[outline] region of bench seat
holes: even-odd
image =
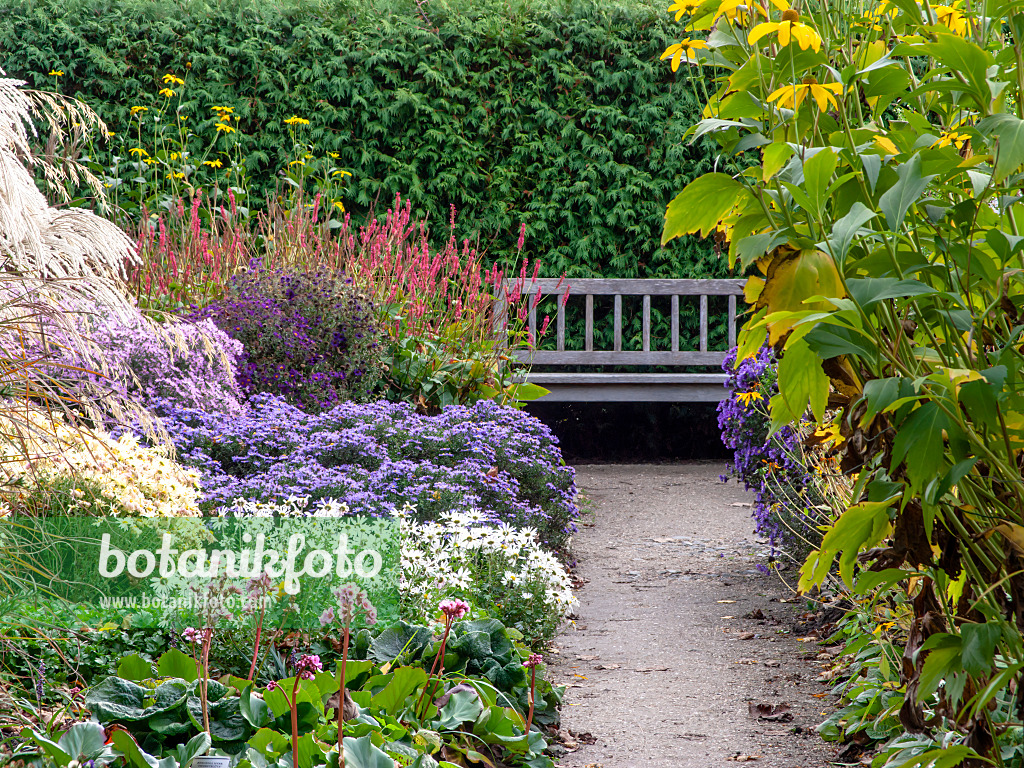
[[[530,372],[526,380],[551,391],[539,400],[547,402],[719,402],[728,395],[725,385],[727,378],[726,374],[668,373],[596,373]]]

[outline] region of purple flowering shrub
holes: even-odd
[[[367,400],[379,378],[381,349],[371,303],[355,289],[350,279],[333,272],[298,273],[265,268],[255,261],[247,273],[233,278],[224,298],[195,312],[193,318],[208,319],[245,347],[238,368],[238,380],[245,393],[267,392],[280,395],[290,403],[314,410],[327,410],[346,400]]]
[[[786,426],[774,435],[769,434],[768,402],[778,391],[775,357],[770,347],[763,347],[756,356],[747,359],[735,368],[736,349],[731,350],[722,367],[729,376],[725,386],[730,389],[730,395],[718,404],[718,421],[724,444],[734,452],[730,468],[731,474],[743,481],[745,488],[754,492],[753,516],[757,533],[770,539],[775,544],[787,539],[785,519],[806,514],[808,507],[806,491],[812,480],[802,460],[801,438],[794,426]]]
[[[563,546],[576,525],[574,470],[563,463],[556,439],[547,426],[526,413],[485,400],[470,406],[451,406],[435,416],[419,415],[411,404],[380,401],[363,404],[346,402],[318,414],[308,414],[276,395],[256,394],[239,414],[169,406],[160,410],[166,427],[178,447],[178,460],[201,470],[202,505],[207,509],[230,504],[237,497],[267,502],[298,496],[344,501],[354,514],[389,515],[409,502],[415,506],[417,520],[439,519],[443,512],[480,508],[491,521],[536,528],[543,542],[556,550]]]
[[[74,392],[77,382],[88,382],[97,390],[114,390],[120,397],[133,399],[145,408],[157,401],[170,401],[178,407],[199,407],[236,413],[241,407],[241,394],[236,379],[236,362],[243,346],[225,334],[210,321],[192,322],[172,319],[163,323],[155,323],[136,311],[131,313],[109,311],[98,305],[76,307],[78,330],[100,354],[90,357],[82,345],[69,344],[58,327],[51,329],[51,347],[59,350],[54,356],[55,362],[62,366],[59,373]]]

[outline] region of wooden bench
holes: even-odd
[[[539,279],[526,285],[525,291],[532,288],[527,321],[535,339],[538,327],[538,305],[545,296],[558,298],[558,309],[553,319],[556,349],[552,350],[518,350],[513,353],[522,363],[547,366],[656,366],[662,367],[721,366],[728,352],[708,350],[708,296],[728,296],[728,344],[731,349],[736,343],[737,297],[742,296],[745,280],[725,279],[577,279],[571,280]],[[531,371],[525,380],[550,390],[543,401],[582,402],[666,401],[673,402],[718,402],[726,397],[725,374],[688,372],[654,373]],[[642,297],[642,350],[624,350],[622,340],[623,298],[627,296]],[[699,349],[680,350],[679,325],[680,297],[699,297]],[[585,305],[583,350],[566,350],[566,326],[564,294],[567,289],[571,297],[584,296]],[[594,349],[594,296],[613,296],[613,349]],[[670,296],[670,342],[668,349],[652,349],[651,298]],[[496,321],[507,323],[505,308],[499,308]]]

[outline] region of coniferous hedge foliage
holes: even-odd
[[[480,235],[494,258],[512,258],[521,222],[527,224],[527,255],[543,258],[545,274],[630,277],[695,277],[723,275],[723,266],[709,243],[691,239],[659,248],[664,207],[676,191],[711,167],[713,159],[701,145],[683,141],[685,128],[697,121],[702,84],[672,72],[658,57],[675,34],[664,8],[639,1],[475,0],[426,0],[419,6],[407,0],[177,0],[0,0],[0,67],[38,88],[53,88],[52,69],[64,70],[57,87],[96,107],[114,132],[128,129],[131,105],[157,105],[164,73],[187,74],[184,107],[202,129],[213,124],[212,105],[231,106],[236,112],[248,173],[265,191],[273,188],[275,172],[287,162],[293,144],[285,120],[294,114],[311,120],[304,133],[320,152],[339,152],[341,164],[353,172],[346,204],[357,215],[401,192],[439,227],[447,222],[450,204],[459,210],[459,235]]]

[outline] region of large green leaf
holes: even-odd
[[[372,705],[380,708],[392,716],[397,716],[402,709],[407,698],[422,687],[427,681],[427,672],[418,667],[399,667],[391,673],[391,678],[385,687],[372,698]]]
[[[828,574],[837,555],[840,560],[840,574],[848,586],[853,587],[853,571],[858,556],[862,549],[877,545],[884,539],[890,529],[889,509],[892,504],[890,500],[861,502],[850,507],[843,513],[825,535],[819,550],[811,554],[801,568],[799,588],[803,591],[820,584]]]
[[[195,681],[197,677],[196,662],[189,656],[177,649],[170,649],[162,654],[157,662],[158,674],[163,677],[169,677],[180,678],[190,682]]]
[[[345,737],[343,741],[343,746],[346,768],[395,768],[395,763],[386,753],[374,746],[371,740],[371,736],[368,734],[359,738]]]
[[[751,196],[745,187],[730,176],[722,173],[710,173],[699,177],[692,182],[670,202],[667,208],[664,227],[661,241],[663,246],[673,239],[682,235],[700,232],[702,237],[707,237],[736,205]]]
[[[930,55],[952,72],[958,73],[967,81],[967,87],[982,108],[986,107],[991,97],[987,79],[987,70],[993,59],[989,54],[973,42],[955,34],[938,32],[934,41],[915,46],[916,49]],[[960,83],[956,88],[965,89],[964,85]]]
[[[885,215],[888,227],[893,231],[899,231],[908,210],[921,196],[934,176],[922,176],[920,154],[915,154],[906,162],[897,167],[898,181],[882,195],[879,201],[879,206]]]
[[[847,254],[854,238],[862,231],[864,225],[873,218],[877,216],[877,213],[869,209],[863,204],[856,201],[851,207],[848,213],[834,223],[832,234],[827,241],[828,249],[840,264]]]
[[[151,663],[137,654],[129,654],[122,658],[118,666],[117,675],[122,678],[133,681],[138,682],[152,678],[153,672]]]
[[[922,487],[926,484],[937,474],[943,463],[944,447],[944,432],[950,425],[949,419],[936,402],[926,402],[914,411],[899,427],[893,444],[892,455],[892,467],[897,467],[905,458],[907,475],[914,487]]]
[[[895,278],[852,278],[847,280],[847,288],[851,297],[864,309],[868,309],[878,302],[894,298],[899,298],[938,293],[935,289],[928,285],[917,280],[908,279],[902,280]]]
[[[425,646],[429,644],[432,638],[432,634],[428,628],[410,624],[401,620],[397,625],[389,628],[380,633],[372,642],[370,648],[370,656],[379,663],[394,662],[402,655],[411,660],[416,658]]]
[[[828,198],[827,194],[831,180],[837,165],[838,157],[829,146],[804,161],[803,169],[804,173],[804,186],[806,190],[810,211],[815,219],[819,218],[824,208]]]
[[[90,759],[102,752],[105,747],[106,739],[104,728],[99,723],[91,722],[73,724],[60,738],[57,743],[61,750],[75,760],[82,761]]]
[[[89,690],[85,698],[85,706],[103,723],[118,721],[127,722],[143,720],[157,710],[148,710],[143,704],[149,691],[135,683],[112,675]]]
[[[978,130],[994,140],[995,164],[993,180],[998,183],[1017,170],[1024,161],[1024,121],[1011,114],[1002,113],[982,119],[977,125]]]
[[[483,708],[479,697],[473,689],[453,692],[448,701],[441,709],[436,727],[442,730],[449,730],[457,728],[464,722],[475,722]]]
[[[778,367],[778,379],[779,393],[771,399],[772,426],[774,430],[800,420],[809,405],[816,419],[822,421],[827,402],[829,389],[829,379],[822,368],[822,361],[806,342],[801,341],[786,348]]]
[[[974,677],[979,677],[985,672],[993,668],[996,646],[1001,636],[1001,626],[997,623],[986,623],[982,624],[965,624],[961,626],[962,653],[962,661],[964,670]]]

